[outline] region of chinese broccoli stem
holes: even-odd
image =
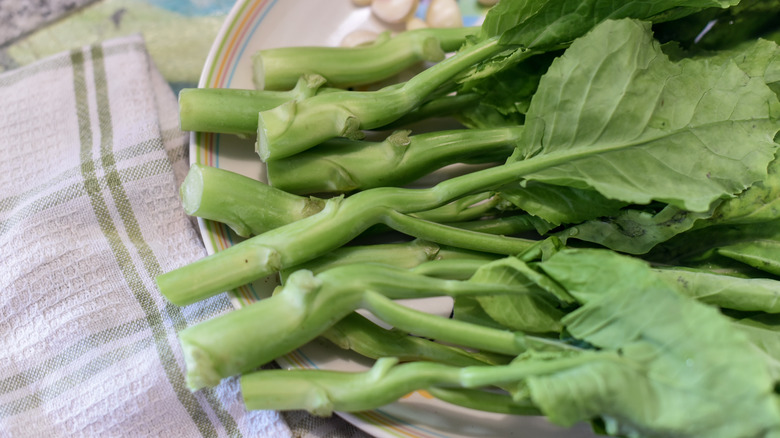
[[[179,113],[181,129],[185,131],[211,132],[244,135],[255,135],[257,131],[257,116],[259,112],[274,108],[293,99],[302,99],[320,92],[327,92],[321,88],[325,78],[315,75],[304,75],[297,79],[297,83],[292,90],[284,91],[272,91],[218,88],[189,88],[181,90],[179,94]]]
[[[388,32],[381,35],[373,44],[355,47],[334,47],[306,46],[263,49],[254,54],[252,58],[255,88],[262,90],[285,90],[293,87],[301,73],[315,73],[325,77],[329,85],[340,88],[345,88],[375,83],[390,78],[422,61],[437,62],[444,59],[445,53],[457,50],[465,41],[467,36],[479,33],[479,27],[462,27],[460,28],[430,28],[405,31],[391,38]]]
[[[462,50],[453,56],[417,74],[401,86],[392,86],[377,91],[326,93],[298,101],[291,101],[273,109],[259,112],[256,150],[263,161],[269,161],[294,155],[335,137],[362,138],[362,130],[378,128],[391,123],[420,105],[435,91],[446,84],[464,70],[504,50],[496,38],[491,38]]]
[[[301,269],[306,269],[316,274],[335,267],[356,263],[378,263],[395,267],[410,269],[425,265],[434,260],[471,260],[475,263],[482,264],[500,258],[497,254],[469,251],[458,248],[442,246],[432,242],[419,239],[406,242],[347,246],[336,249],[325,255],[299,265],[280,271],[280,277],[283,282],[291,273]]]
[[[241,376],[241,389],[247,408],[252,410],[271,409],[287,410],[304,409],[317,415],[328,416],[334,411],[350,412],[377,408],[395,401],[412,392],[436,387],[473,388],[519,382],[530,377],[555,373],[599,360],[597,354],[581,354],[552,361],[518,361],[507,365],[458,367],[428,362],[417,362],[398,364],[397,358],[385,358],[378,360],[370,370],[363,372],[349,372],[318,370],[262,370]]]
[[[316,147],[287,158],[269,161],[267,165],[269,182],[275,187],[295,194],[328,193],[341,193],[383,186],[402,186],[445,166],[456,163],[478,164],[505,161],[511,154],[523,131],[523,126],[486,129],[464,129],[434,132],[410,136],[410,131],[401,130],[395,132],[382,142],[372,142],[344,139],[330,140]]]
[[[460,341],[469,346],[499,353],[516,355],[525,350],[526,341],[523,334],[502,330],[485,328],[415,311],[396,303],[391,299],[432,297],[446,295],[451,297],[507,293],[526,293],[506,285],[431,278],[405,270],[376,264],[353,264],[330,269],[315,276],[309,271],[301,270],[290,276],[281,290],[269,298],[182,330],[179,335],[186,362],[188,385],[193,389],[217,384],[220,379],[251,370],[295,349],[312,340],[354,310],[365,308],[403,330],[415,330],[416,334],[446,341]],[[454,333],[455,324],[462,333]]]
[[[400,330],[396,328],[384,329],[357,312],[353,312],[323,333],[322,337],[332,342],[343,349],[349,349],[369,358],[376,359],[384,357],[397,357],[403,361],[425,360],[457,366],[505,364],[513,357],[482,352],[470,352],[463,349],[438,343],[431,340],[415,336],[410,336],[408,332]]]
[[[227,170],[193,163],[179,190],[184,208],[188,214],[228,225],[238,235],[244,237],[254,236],[319,212],[325,204],[326,199],[312,196],[307,197],[292,194],[276,188],[255,179]],[[472,195],[468,195],[434,209],[413,213],[414,217],[435,222],[467,222],[496,213],[496,208],[503,200],[494,192],[484,192]]]
[[[507,393],[476,389],[442,387],[434,386],[426,389],[433,396],[438,399],[451,404],[482,411],[500,413],[512,415],[544,415],[541,411],[531,400],[526,398],[517,400]]]
[[[297,196],[274,188],[257,180],[233,172],[193,163],[180,188],[180,195],[184,209],[187,214],[224,223],[230,227],[237,235],[244,237],[260,234],[268,230],[290,223],[319,212],[325,205],[325,199]]]
[[[466,195],[444,205],[432,209],[411,214],[411,216],[426,220],[437,222],[462,222],[474,220],[496,213],[496,209],[501,205],[503,200],[498,192],[494,191],[487,191],[479,193]]]
[[[500,235],[512,235],[534,231],[538,229],[537,225],[547,225],[542,219],[526,214],[515,214],[515,215],[486,219],[461,222],[447,223],[447,225],[475,232]]]
[[[259,181],[228,170],[193,163],[179,190],[183,206],[188,214],[228,225],[238,236],[247,237],[257,235],[274,228],[291,223],[319,212],[325,205],[327,199],[311,196],[307,197],[292,194]],[[501,199],[495,192],[484,192],[466,196],[431,210],[417,212],[412,215],[419,219],[446,223],[471,221],[487,215],[495,214]]]
[[[469,278],[481,267],[486,263],[497,258],[497,256],[488,260],[475,257],[473,258],[448,258],[433,260],[410,269],[414,272],[428,277],[444,278],[456,280],[465,280]],[[491,257],[488,253],[485,257]]]
[[[416,390],[435,385],[461,385],[458,371],[462,368],[428,362],[415,362],[397,365],[397,358],[382,358],[369,371],[357,373],[323,370],[270,370],[251,373],[242,376],[240,382],[243,399],[248,410],[306,410],[318,416],[329,416],[335,411],[349,412],[377,408],[392,402]]]
[[[525,175],[572,159],[572,153],[552,153],[483,170],[452,178],[426,189],[411,189],[384,187],[359,192],[347,198],[331,198],[321,212],[253,237],[215,254],[156,277],[159,290],[172,304],[183,305],[193,303],[323,255],[349,242],[370,227],[386,220],[391,212],[410,213],[432,209],[465,195],[483,192],[519,179]],[[420,226],[420,231],[431,231],[426,227]],[[450,231],[455,227],[446,227]]]
[[[514,255],[524,252],[538,242],[534,240],[487,233],[466,229],[416,218],[398,212],[390,209],[381,221],[385,224],[397,231],[416,237],[435,241],[441,244],[476,251],[508,255]]]
[[[380,128],[381,130],[398,129],[403,128],[421,121],[437,118],[452,116],[456,117],[463,111],[473,107],[483,98],[480,94],[462,91],[460,91],[456,94],[449,94],[439,97],[433,98],[406,114],[394,121]]]

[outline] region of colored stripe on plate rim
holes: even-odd
[[[212,58],[207,61],[212,65],[206,76],[201,78],[200,88],[225,88],[230,86],[237,63],[256,30],[272,7],[276,4],[277,0],[246,1],[233,9],[227,19],[226,32],[218,37],[220,43]],[[220,135],[211,133],[194,133],[196,146],[195,155],[198,163],[219,168],[219,153]],[[226,249],[234,244],[233,238],[227,226],[210,221],[204,221],[204,227],[211,237],[212,253]],[[242,307],[256,301],[259,297],[251,284],[238,287],[231,293]]]

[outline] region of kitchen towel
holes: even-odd
[[[286,437],[294,435],[278,411],[245,412],[236,379],[226,379],[219,387],[191,393],[184,385],[184,365],[176,335],[184,328],[232,309],[225,295],[182,308],[167,303],[155,288],[155,276],[205,256],[205,250],[191,219],[182,211],[176,190],[187,169],[187,135],[178,129],[177,101],[172,91],[151,62],[140,34],[66,52],[0,76],[0,262],[0,436],[26,437],[97,436],[159,437],[223,436]]]

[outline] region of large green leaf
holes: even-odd
[[[603,21],[608,19],[631,18],[661,22],[675,19],[711,7],[727,8],[740,0],[630,0],[625,2],[596,0],[513,0],[498,3],[488,11],[481,27],[481,36],[474,41],[495,37],[500,38],[499,44],[507,46],[507,50],[476,67],[463,76],[472,79],[486,78],[507,67],[526,60],[529,56],[565,47]]]
[[[760,78],[747,76],[733,61],[717,66],[703,60],[670,61],[653,39],[648,24],[630,20],[605,21],[587,35],[575,41],[551,67],[541,80],[528,112],[524,140],[536,153],[532,158],[556,159],[559,164],[533,174],[529,178],[553,184],[593,189],[610,198],[642,204],[655,200],[693,211],[708,211],[712,202],[724,196],[737,193],[764,177],[777,147],[773,139],[779,127],[777,119],[780,109],[777,97]]]
[[[643,262],[605,250],[566,250],[555,254],[539,267],[584,303],[582,307],[564,317],[563,322],[574,337],[587,341],[600,350],[593,361],[528,380],[528,387],[534,401],[553,422],[566,425],[596,417],[603,418],[609,433],[637,437],[758,437],[780,428],[780,412],[775,401],[773,373],[764,357],[741,331],[715,309],[697,302],[679,293],[660,279]]]
[[[567,43],[582,35],[602,21],[609,19],[632,18],[647,20],[658,19],[663,20],[705,8],[716,7],[724,8],[737,4],[740,0],[628,0],[623,2],[598,0],[526,0],[501,2],[488,13],[483,24],[483,32],[490,36],[501,35],[502,44],[515,44],[534,49],[552,47]]]
[[[570,238],[596,243],[618,251],[634,254],[645,254],[659,244],[691,230],[697,231],[697,235],[706,236],[705,228],[728,225],[733,226],[756,226],[780,219],[780,160],[776,159],[769,164],[767,176],[736,196],[716,203],[711,211],[703,212],[693,212],[671,206],[667,206],[658,212],[630,209],[624,210],[615,215],[592,220],[573,226],[559,234],[563,240]],[[690,250],[699,245],[689,246]],[[711,237],[708,242],[715,243]],[[726,244],[735,243],[726,241]]]
[[[661,210],[635,209],[618,210],[624,203],[606,203],[603,196],[583,196],[595,192],[565,187],[529,182],[524,190],[513,190],[507,198],[519,207],[554,224],[585,222],[569,228],[559,235],[565,239],[572,238],[600,244],[612,249],[633,254],[643,254],[658,244],[688,230],[720,224],[737,224],[762,222],[780,217],[780,160],[776,159],[769,164],[768,175],[738,195],[713,205],[713,209],[702,212],[693,212],[672,206],[667,206]],[[769,85],[779,81],[780,49],[773,41],[757,40],[741,44],[733,49],[703,54],[698,58],[712,65],[723,65],[733,62],[750,77],[761,78]]]
[[[535,181],[526,181],[521,184],[508,185],[501,188],[501,196],[517,207],[530,214],[541,218],[554,225],[577,223],[598,217],[617,214],[621,208],[625,206],[625,202],[608,199],[594,190],[580,189],[569,187],[556,186]]]

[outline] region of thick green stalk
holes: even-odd
[[[307,217],[321,211],[327,199],[312,196],[306,197],[292,194],[240,174],[222,169],[196,164],[192,165],[180,189],[183,206],[187,214],[227,224],[239,235],[243,237],[253,236]],[[491,192],[485,192],[463,197],[440,207],[425,211],[414,213],[413,217],[436,222],[446,222],[469,221],[495,212],[495,206],[502,200]]]
[[[347,316],[323,333],[322,336],[342,348],[349,349],[369,358],[378,359],[384,357],[396,357],[405,362],[419,360],[436,362],[456,366],[483,365],[491,365],[507,363],[512,357],[480,352],[469,352],[463,349],[438,343],[434,341],[416,336],[411,336],[406,332],[397,328],[385,329],[372,322],[367,318],[355,312]]]
[[[323,210],[316,214],[248,239],[225,250],[157,277],[157,285],[162,294],[174,304],[183,305],[195,302],[277,272],[285,268],[289,268],[323,255],[349,242],[371,226],[380,222],[390,206],[404,207],[415,209],[422,208],[431,203],[429,196],[422,196],[415,200],[408,197],[406,191],[389,188],[380,188],[358,193],[347,199],[333,198],[327,201]]]
[[[421,219],[440,223],[469,221],[478,219],[496,212],[496,208],[501,204],[502,200],[498,193],[494,191],[485,191],[487,192],[478,193],[461,197],[444,205],[428,210],[413,213],[411,216]]]
[[[306,269],[316,274],[335,267],[357,263],[377,263],[405,269],[417,268],[432,261],[453,260],[473,260],[482,264],[497,259],[499,255],[472,251],[451,247],[443,247],[433,242],[420,239],[416,239],[412,241],[396,243],[359,245],[341,247],[325,255],[299,265],[280,271],[282,283],[289,275],[297,270]]]
[[[475,388],[493,385],[497,386],[514,383],[533,376],[552,374],[598,361],[623,360],[613,352],[600,352],[588,350],[578,350],[576,354],[557,357],[553,360],[517,360],[508,365],[502,366],[484,367],[480,366],[476,367],[472,366],[462,368],[459,374],[459,378],[463,387],[470,388]]]
[[[434,241],[441,244],[477,251],[508,255],[517,255],[527,250],[538,242],[533,240],[486,233],[456,227],[420,219],[400,213],[394,210],[390,210],[383,216],[383,223],[396,230],[415,237]]]
[[[448,130],[409,136],[410,131],[397,131],[381,142],[372,142],[343,139],[331,140],[311,149],[286,158],[269,161],[267,165],[269,182],[275,187],[295,194],[326,193],[342,193],[382,186],[402,186],[445,166],[457,163],[481,164],[503,162],[510,156],[523,131],[523,126],[505,128]]]
[[[302,72],[321,74],[332,87],[344,88],[375,83],[393,76],[422,61],[437,62],[444,59],[445,52],[455,51],[464,43],[468,35],[476,35],[480,29],[476,27],[440,29],[431,28],[406,31],[391,38],[388,33],[380,36],[373,44],[355,47],[287,47],[262,50],[253,55],[254,82],[257,89],[274,90],[286,90],[293,86]]]
[[[464,49],[453,56],[421,72],[399,87],[390,87],[379,91],[332,93],[317,95],[298,102],[291,101],[271,110],[260,112],[258,122],[257,151],[262,161],[269,161],[294,155],[335,137],[362,138],[361,130],[377,128],[389,124],[420,105],[435,91],[467,68],[484,60],[504,50],[495,37]]]
[[[181,90],[179,94],[179,113],[181,129],[185,131],[211,132],[244,135],[255,135],[257,131],[257,114],[262,111],[269,110],[293,99],[302,99],[313,95],[317,93],[324,82],[324,78],[316,75],[305,75],[298,79],[294,89],[287,91],[272,91],[214,88],[193,88]]]
[[[397,304],[383,295],[369,290],[364,293],[362,302],[366,309],[383,321],[395,327],[413,334],[440,341],[507,355],[515,356],[527,350],[525,337],[522,333],[496,329],[453,319],[438,317]],[[502,293],[498,289],[495,293]]]
[[[413,272],[430,277],[443,278],[458,280],[465,280],[469,278],[481,267],[485,264],[498,258],[499,257],[492,254],[485,253],[485,258],[458,258],[433,260],[412,268]]]
[[[323,210],[316,214],[248,239],[227,249],[157,277],[158,290],[172,303],[182,305],[193,303],[323,255],[349,242],[371,226],[382,222],[390,212],[411,213],[434,208],[465,195],[483,192],[520,179],[524,175],[589,154],[584,152],[576,154],[562,152],[548,154],[448,179],[429,189],[377,188],[359,192],[345,199],[335,198],[328,200]]]
[[[266,409],[284,410],[305,409],[315,414],[326,416],[335,411],[358,411],[377,408],[393,402],[414,391],[435,387],[454,388],[473,388],[522,382],[526,378],[559,372],[599,360],[599,352],[561,358],[549,361],[516,361],[508,365],[455,367],[436,363],[418,362],[399,364],[396,358],[379,359],[371,370],[363,372],[347,372],[316,370],[261,370],[241,377],[241,389],[247,408],[255,410]]]
[[[527,214],[517,214],[515,215],[489,219],[476,220],[464,222],[459,222],[447,223],[447,225],[475,232],[500,235],[513,235],[527,232],[536,231],[540,226],[547,228],[552,227],[543,220],[534,216]]]
[[[182,330],[179,335],[187,367],[187,383],[193,389],[217,384],[220,379],[251,370],[299,347],[312,340],[353,311],[363,307],[370,308],[375,299],[366,301],[366,296],[380,292],[393,299],[430,297],[446,295],[453,296],[505,293],[513,293],[513,288],[501,285],[430,278],[404,270],[375,264],[354,264],[330,269],[316,276],[307,271],[301,270],[292,275],[281,290],[269,298]],[[503,349],[521,349],[514,336],[505,337]],[[393,306],[403,307],[391,302],[377,305],[385,310]],[[430,318],[441,318],[429,314]]]
[[[454,388],[432,386],[426,390],[436,398],[445,402],[471,409],[513,415],[543,415],[540,409],[529,399],[514,400],[509,394],[476,389]]]
[[[421,121],[436,118],[455,116],[457,117],[461,112],[475,106],[484,97],[476,93],[471,93],[467,92],[461,93],[456,94],[449,94],[429,100],[413,110],[387,125],[381,127],[380,129],[385,130],[404,128]]]
[[[415,362],[397,365],[397,358],[384,358],[377,361],[371,370],[359,373],[319,370],[265,370],[243,375],[240,382],[244,402],[248,410],[297,410],[304,409],[316,415],[329,416],[335,411],[359,411],[377,408],[397,400],[413,391],[435,385],[459,385],[459,372],[461,368],[429,362]]]
[[[224,223],[230,227],[237,235],[244,237],[260,234],[268,230],[290,223],[319,212],[325,206],[325,200],[317,198],[296,196],[240,174],[213,167],[193,163],[180,188],[182,204],[187,214]]]

